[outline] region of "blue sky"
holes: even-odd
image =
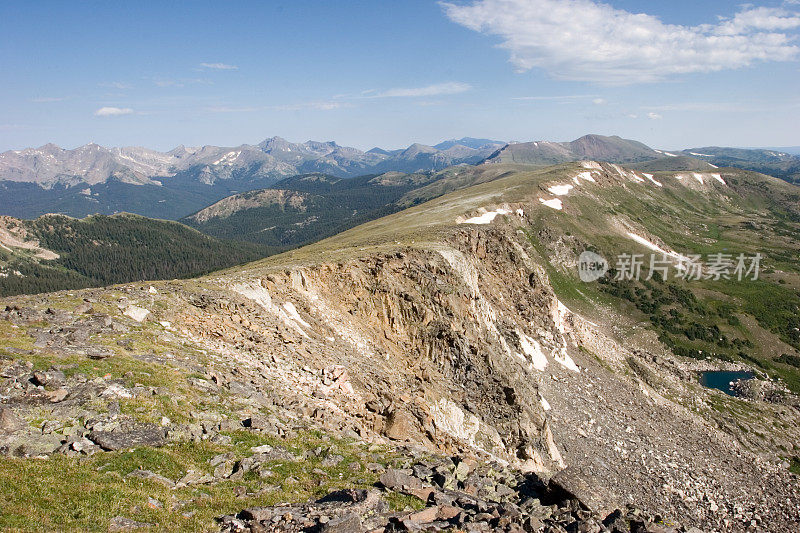
[[[183,145],[255,143],[276,134],[292,141],[329,140],[365,149],[376,145],[391,148],[464,136],[490,137],[502,140],[570,140],[587,133],[616,134],[667,149],[708,145],[759,146],[799,146],[800,102],[800,0],[791,0],[742,5],[733,2],[585,0],[373,1],[293,1],[253,2],[3,2],[0,6],[0,151],[52,142],[70,148],[92,141],[106,146],[141,145],[162,150]]]

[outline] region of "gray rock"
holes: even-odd
[[[120,516],[116,516],[109,521],[108,532],[120,532],[136,530],[137,529],[148,528],[153,526],[153,524],[146,523],[135,521],[135,520]]]
[[[405,488],[412,489],[420,489],[423,485],[420,480],[397,469],[391,468],[380,476],[380,481],[383,486],[391,490],[401,490]]]
[[[361,519],[357,514],[351,513],[331,520],[322,526],[321,532],[328,533],[359,533],[363,531],[363,527]]]
[[[561,492],[568,497],[576,499],[586,508],[595,513],[602,511],[604,504],[602,497],[592,486],[588,481],[586,475],[577,469],[572,467],[568,467],[558,472],[550,479],[548,489],[556,493]],[[594,484],[594,486],[602,486],[599,484]]]
[[[13,432],[23,428],[24,424],[10,408],[4,407],[0,407],[0,430],[7,432]]]
[[[117,450],[145,446],[159,447],[166,444],[166,430],[158,426],[151,424],[147,424],[125,431],[102,431],[98,432],[92,431],[88,438],[106,450]]]
[[[344,457],[340,455],[329,455],[320,462],[323,467],[333,467],[339,465],[344,459]]]
[[[150,480],[161,484],[168,488],[172,488],[176,485],[172,480],[148,470],[140,469],[136,469],[128,474],[127,477],[131,477]]]

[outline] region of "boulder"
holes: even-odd
[[[132,429],[117,431],[94,431],[89,434],[89,439],[96,443],[102,448],[109,451],[132,448],[142,446],[147,446],[158,447],[166,444],[166,432],[164,428],[151,424],[146,424]]]
[[[133,305],[129,305],[123,312],[124,315],[129,317],[137,322],[141,322],[145,321],[150,314],[150,311],[144,308]]]
[[[332,520],[323,525],[320,531],[323,533],[360,533],[364,530],[361,519],[358,514],[350,513]]]
[[[412,489],[422,489],[424,484],[418,479],[397,469],[391,468],[381,475],[379,479],[382,485],[388,489],[398,491]]]
[[[4,407],[0,407],[0,429],[4,432],[13,432],[23,428],[24,424],[10,408]]]
[[[549,481],[548,490],[555,495],[561,495],[566,498],[575,499],[583,506],[587,509],[595,513],[599,513],[604,510],[604,502],[601,495],[594,489],[587,478],[585,473],[574,467],[568,467],[556,473]],[[595,487],[602,486],[599,484],[594,484]]]

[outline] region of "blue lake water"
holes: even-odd
[[[701,373],[700,381],[703,386],[720,390],[729,395],[734,396],[736,395],[730,385],[730,383],[740,379],[753,379],[754,373],[743,371],[708,371]]]

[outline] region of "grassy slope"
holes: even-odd
[[[9,531],[107,531],[110,519],[119,515],[152,525],[159,531],[217,531],[213,518],[249,507],[318,498],[340,488],[369,488],[377,479],[377,474],[363,468],[369,462],[396,467],[406,459],[383,447],[369,447],[302,428],[290,439],[240,429],[222,433],[232,438],[230,444],[179,441],[160,448],[141,447],[74,459],[56,454],[46,460],[4,457],[0,462],[0,530]],[[192,387],[189,378],[206,377],[191,370],[183,361],[208,365],[208,356],[177,338],[166,338],[160,325],[146,322],[133,327],[133,332],[108,334],[91,340],[115,350],[116,356],[96,361],[81,355],[58,355],[56,361],[68,377],[80,373],[90,380],[123,380],[126,387],[156,387],[165,394],[119,400],[120,412],[143,422],[158,423],[163,415],[180,424],[191,422],[194,411],[215,413],[224,418],[233,416],[229,407],[241,405],[224,389],[210,396]],[[265,465],[274,474],[263,479],[257,472],[249,472],[241,479],[170,489],[155,481],[126,476],[136,469],[146,469],[175,481],[191,470],[202,473],[214,472],[208,460],[221,453],[232,453],[234,461],[252,455],[250,448],[265,444],[282,447],[294,455],[296,460],[275,460]],[[38,325],[16,326],[3,320],[0,324],[0,356],[30,362],[35,370],[46,370],[54,364],[53,357],[35,350],[29,331]],[[114,314],[117,301],[126,293],[110,289],[101,292],[93,306],[97,312]],[[64,292],[50,295],[48,305],[72,310],[82,299]],[[321,464],[323,457],[310,451],[321,448],[344,459],[334,467]],[[139,352],[163,358],[165,364],[146,362],[135,356]],[[134,340],[129,351],[116,343],[124,338]],[[39,429],[44,419],[28,419],[28,424]],[[101,411],[108,401],[97,397]],[[194,281],[181,281],[198,289]],[[401,508],[410,502],[403,500],[397,502]]]
[[[729,186],[713,184],[703,188],[687,186],[668,172],[655,174],[665,187],[627,182],[613,186],[582,185],[580,194],[572,193],[564,198],[565,211],[556,211],[538,204],[538,196],[551,197],[544,188],[555,183],[563,183],[581,169],[575,163],[540,169],[501,164],[491,165],[497,179],[454,192],[353,229],[307,247],[251,265],[246,269],[279,268],[287,263],[310,263],[334,261],[376,249],[391,249],[400,246],[436,247],[442,236],[457,230],[455,219],[483,207],[492,208],[505,203],[524,205],[528,223],[527,231],[549,273],[557,294],[572,308],[601,323],[607,310],[624,317],[623,323],[644,325],[660,336],[666,331],[636,305],[651,297],[651,288],[628,300],[597,285],[579,282],[575,268],[565,268],[552,258],[553,252],[542,240],[562,238],[572,244],[575,258],[585,248],[594,249],[611,258],[622,252],[650,254],[649,250],[629,239],[617,221],[625,220],[642,234],[653,236],[680,253],[763,253],[766,257],[759,282],[670,280],[657,289],[669,295],[661,313],[688,306],[680,290],[689,290],[694,301],[680,317],[680,326],[669,334],[682,353],[696,352],[759,366],[783,380],[794,390],[800,392],[800,369],[780,360],[781,354],[797,355],[800,345],[792,335],[800,303],[800,245],[794,235],[800,234],[799,188],[774,178],[735,169],[722,170]],[[728,339],[728,345],[690,337],[699,331],[693,324],[707,328],[717,327]]]
[[[22,275],[11,274],[0,279],[0,295],[31,293],[105,285],[130,281],[181,278],[196,276],[268,255],[271,250],[256,245],[223,241],[205,235],[177,223],[124,214],[112,216],[99,215],[82,219],[53,215],[23,223],[32,237],[40,241],[41,246],[59,254],[60,258],[53,260],[37,260],[30,253],[2,251],[0,257],[7,271],[19,271]]]
[[[522,171],[510,167],[513,173],[494,182],[473,186],[363,225],[310,246],[229,270],[226,275],[233,277],[243,272],[279,269],[292,265],[335,261],[409,245],[427,249],[440,245],[443,236],[469,228],[453,224],[457,217],[508,202],[525,208],[527,222],[522,226],[548,270],[557,294],[571,307],[602,323],[602,309],[615,309],[627,317],[622,326],[648,318],[633,302],[615,297],[596,284],[580,283],[574,270],[562,266],[552,252],[553,238],[564,237],[578,249],[588,244],[604,254],[620,250],[642,252],[611,221],[622,216],[632,220],[677,250],[755,249],[763,245],[773,253],[783,253],[780,265],[784,272],[767,274],[768,293],[758,296],[764,287],[706,283],[689,287],[703,305],[712,308],[734,301],[738,314],[752,313],[754,322],[771,318],[769,301],[781,300],[790,291],[797,291],[798,265],[791,215],[772,205],[775,194],[791,196],[795,190],[771,183],[761,195],[754,193],[737,199],[715,192],[707,194],[686,190],[661,175],[665,190],[637,184],[608,188],[588,184],[564,199],[565,211],[555,211],[537,202],[546,184],[562,182],[579,170],[574,164],[556,168]],[[287,445],[298,455],[319,445],[332,446],[347,460],[321,477],[312,470],[321,466],[313,459],[276,466],[276,491],[237,499],[233,487],[255,488],[260,482],[249,476],[240,481],[170,491],[152,482],[124,477],[138,466],[174,479],[190,468],[207,472],[209,457],[228,450],[241,457],[254,445],[273,442],[267,437],[253,437],[243,432],[231,432],[231,445],[203,443],[173,445],[156,450],[145,449],[107,453],[82,461],[58,457],[50,461],[8,459],[0,464],[1,528],[104,530],[109,519],[117,514],[175,529],[198,530],[213,528],[211,519],[223,513],[287,499],[300,500],[320,495],[332,487],[365,486],[375,477],[364,471],[352,472],[348,464],[371,461],[388,464],[397,459],[384,452],[364,449],[345,442],[332,442],[319,434],[303,433]],[[60,362],[89,377],[108,376],[113,379],[135,372],[128,385],[163,386],[187,396],[185,369],[148,364],[133,359],[118,348],[119,355],[102,361],[66,360]],[[155,324],[143,324],[137,332],[134,352],[182,354],[182,346],[162,343]],[[123,404],[122,409],[146,418],[150,412],[164,413],[179,422],[192,406],[172,404],[169,396],[155,396],[151,405]],[[0,345],[20,350],[30,350],[33,340],[9,325],[0,328]],[[731,190],[759,189],[762,178],[743,174],[742,183],[731,181]],[[100,312],[116,303],[122,295],[109,290],[95,306]],[[191,499],[198,512],[190,517],[183,517],[179,503]],[[45,368],[53,362],[13,352],[15,358],[29,357],[36,368]],[[794,375],[790,366],[770,360],[771,371]],[[72,309],[80,300],[61,293],[58,297],[63,305]],[[746,338],[754,336],[755,328],[743,326],[738,331]],[[51,484],[30,484],[31,479],[60,480]],[[147,498],[157,499],[164,507],[152,509]],[[278,480],[290,475],[298,482],[284,485]],[[777,337],[765,324],[764,332],[777,342]],[[52,510],[43,518],[38,510],[45,508]],[[105,339],[113,347],[117,338]],[[502,164],[492,171],[505,172]],[[180,283],[203,284],[203,280]],[[769,210],[778,209],[783,218]]]

